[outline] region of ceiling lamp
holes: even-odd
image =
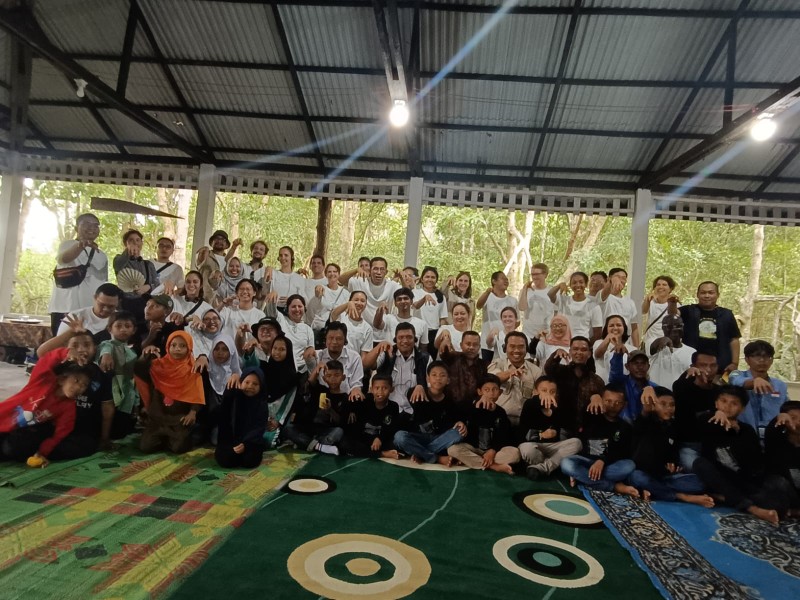
[[[765,141],[773,136],[777,129],[777,123],[769,116],[765,116],[764,118],[760,118],[752,125],[750,132],[752,138],[756,141],[761,142]]]
[[[407,104],[404,100],[396,100],[389,114],[390,123],[395,127],[399,128],[404,126],[409,122],[410,114]]]

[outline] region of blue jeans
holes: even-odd
[[[679,463],[682,468],[684,473],[692,473],[694,461],[700,456],[701,447],[701,443],[697,442],[685,442],[680,444],[679,445]]]
[[[608,492],[613,491],[614,484],[627,479],[635,469],[635,463],[631,460],[625,459],[610,463],[605,465],[599,480],[594,481],[589,478],[589,470],[596,460],[585,456],[575,455],[563,459],[560,466],[563,473],[577,481],[588,488]]]
[[[668,475],[660,478],[654,477],[647,473],[638,469],[633,471],[629,478],[629,483],[636,488],[649,491],[653,500],[676,501],[676,493],[693,494],[697,494],[704,491],[704,486],[701,480],[694,474],[687,474],[681,473]]]
[[[411,456],[415,456],[427,463],[435,463],[438,457],[451,446],[462,441],[462,436],[456,429],[450,429],[440,434],[430,434],[418,432],[398,431],[394,437],[394,445],[396,449],[403,453]]]

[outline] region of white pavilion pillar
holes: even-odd
[[[3,176],[0,192],[0,314],[10,313],[12,296],[15,280],[16,255],[17,249],[23,192],[23,177],[20,173],[20,157],[18,153],[12,151],[7,154],[9,169]]]
[[[404,259],[404,264],[401,266],[417,266],[422,220],[422,210],[423,178],[419,177],[410,178],[408,205],[408,212]]]
[[[191,264],[195,265],[195,256],[198,249],[208,245],[208,240],[213,231],[216,187],[216,167],[211,164],[201,164],[199,169],[198,190],[193,235]]]
[[[629,275],[628,286],[630,296],[634,301],[637,308],[641,306],[647,286],[646,276],[649,234],[649,222],[655,211],[655,204],[650,190],[644,189],[636,189],[634,215],[632,221],[630,262],[628,271]]]

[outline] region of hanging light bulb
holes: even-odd
[[[777,129],[777,125],[772,118],[766,117],[757,120],[750,129],[751,136],[754,140],[760,142],[765,141],[773,136]]]
[[[396,100],[389,114],[390,123],[395,127],[404,127],[408,122],[410,117],[410,113],[406,102],[402,100]]]

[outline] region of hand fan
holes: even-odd
[[[121,270],[117,275],[117,286],[124,292],[134,292],[136,288],[137,288],[145,284],[145,277],[141,272],[129,267]]]

